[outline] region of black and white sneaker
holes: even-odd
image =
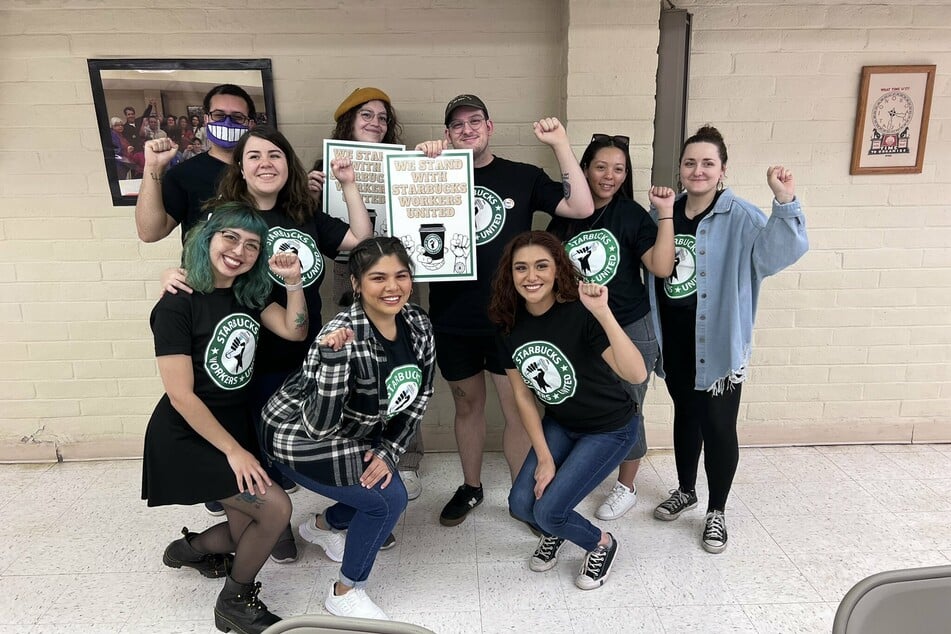
[[[564,543],[565,539],[553,536],[542,536],[529,562],[529,566],[532,571],[539,572],[548,571],[556,565],[558,551]]]
[[[474,487],[464,484],[457,488],[457,490],[451,499],[442,510],[439,521],[444,526],[455,526],[463,522],[470,511],[483,502],[483,491],[482,486]]]
[[[725,521],[724,511],[714,510],[706,514],[704,530],[702,536],[702,546],[708,552],[714,554],[722,553],[726,549],[728,537]]]
[[[654,513],[654,518],[666,521],[671,521],[677,519],[681,513],[696,506],[697,502],[697,497],[695,491],[685,492],[678,488],[669,491],[670,497],[655,508]]]
[[[603,585],[608,576],[619,547],[619,542],[608,532],[611,542],[608,546],[599,546],[595,549],[587,553],[582,562],[581,570],[575,581],[575,585],[582,590],[588,590],[595,589]]]

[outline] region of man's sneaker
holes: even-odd
[[[399,474],[403,482],[407,492],[408,500],[415,500],[422,494],[422,485],[417,470],[400,470]]]
[[[564,543],[565,539],[553,536],[542,536],[529,562],[529,566],[532,571],[539,572],[548,571],[556,565],[558,551]]]
[[[292,563],[298,560],[298,550],[290,525],[288,525],[273,548],[270,555],[270,559],[277,563]]]
[[[225,515],[225,511],[223,506],[220,502],[216,501],[211,501],[204,504],[206,510],[210,515],[215,516],[220,516]]]
[[[582,562],[581,570],[575,581],[575,585],[582,590],[588,590],[595,589],[603,585],[608,576],[619,547],[618,541],[608,532],[611,542],[608,546],[599,546],[595,549],[587,553]]]
[[[614,520],[619,518],[635,506],[637,499],[636,487],[632,490],[620,482],[617,482],[602,504],[596,511],[595,515],[598,519],[605,520]]]
[[[282,475],[280,479],[280,484],[287,494],[291,494],[299,490],[299,485],[293,480]]]
[[[445,506],[440,515],[440,523],[444,526],[455,526],[463,522],[469,512],[483,502],[483,490],[481,485],[478,487],[472,487],[463,483],[457,490],[452,498]]]
[[[342,595],[336,595],[334,591],[335,584],[332,583],[328,596],[325,602],[325,607],[331,614],[343,617],[351,617],[384,620],[390,620],[386,613],[373,602],[362,588],[353,588],[348,592]]]
[[[346,539],[343,533],[338,531],[322,529],[317,526],[316,521],[318,516],[316,515],[311,517],[299,526],[299,533],[302,539],[319,546],[323,549],[328,558],[336,562],[342,562],[345,547]]]
[[[685,492],[678,488],[669,491],[670,497],[655,508],[654,513],[654,517],[659,520],[670,521],[677,519],[681,513],[694,507],[697,503],[697,497],[695,491]]]
[[[714,554],[718,554],[724,551],[727,546],[728,535],[723,511],[714,510],[706,514],[704,530],[702,536],[702,546],[708,552]]]
[[[393,548],[398,543],[395,537],[391,532],[387,537],[383,543],[380,548],[381,551],[385,551]]]

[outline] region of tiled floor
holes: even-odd
[[[509,518],[505,505],[509,477],[500,454],[488,455],[484,471],[485,501],[460,527],[438,526],[437,513],[461,479],[455,454],[427,455],[422,473],[424,494],[410,506],[396,532],[399,546],[380,555],[368,591],[391,616],[444,633],[535,632],[705,632],[829,632],[838,600],[858,579],[881,570],[951,563],[951,445],[744,449],[727,515],[731,545],[722,555],[708,555],[698,546],[702,515],[700,506],[669,525],[652,519],[652,509],[676,483],[672,453],[651,451],[638,476],[639,505],[620,521],[604,522],[623,546],[606,587],[585,593],[572,585],[582,552],[566,545],[557,568],[547,573],[530,573],[526,562],[536,543],[528,530]],[[182,526],[201,530],[214,520],[199,508],[148,509],[139,498],[139,461],[0,466],[0,634],[159,632],[215,633],[211,607],[222,582],[162,566],[161,552]],[[260,576],[265,601],[280,616],[322,612],[323,597],[338,568],[316,546],[302,546],[302,558],[294,565],[267,564]],[[327,501],[303,491],[294,494],[295,524]],[[580,508],[589,517],[612,482],[605,482]]]

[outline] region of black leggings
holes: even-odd
[[[674,449],[680,489],[686,491],[695,490],[700,453],[704,450],[704,465],[709,488],[708,510],[724,510],[739,460],[739,452],[736,426],[741,394],[741,384],[730,384],[722,394],[714,397],[711,392],[694,389],[696,373],[695,326],[693,312],[686,310],[662,311],[663,359],[667,388],[674,405]]]

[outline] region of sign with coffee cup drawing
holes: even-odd
[[[390,153],[386,157],[385,175],[387,196],[388,222],[392,235],[402,240],[416,266],[415,279],[422,281],[476,280],[475,225],[472,150],[447,150],[435,158],[428,158],[421,152]]]

